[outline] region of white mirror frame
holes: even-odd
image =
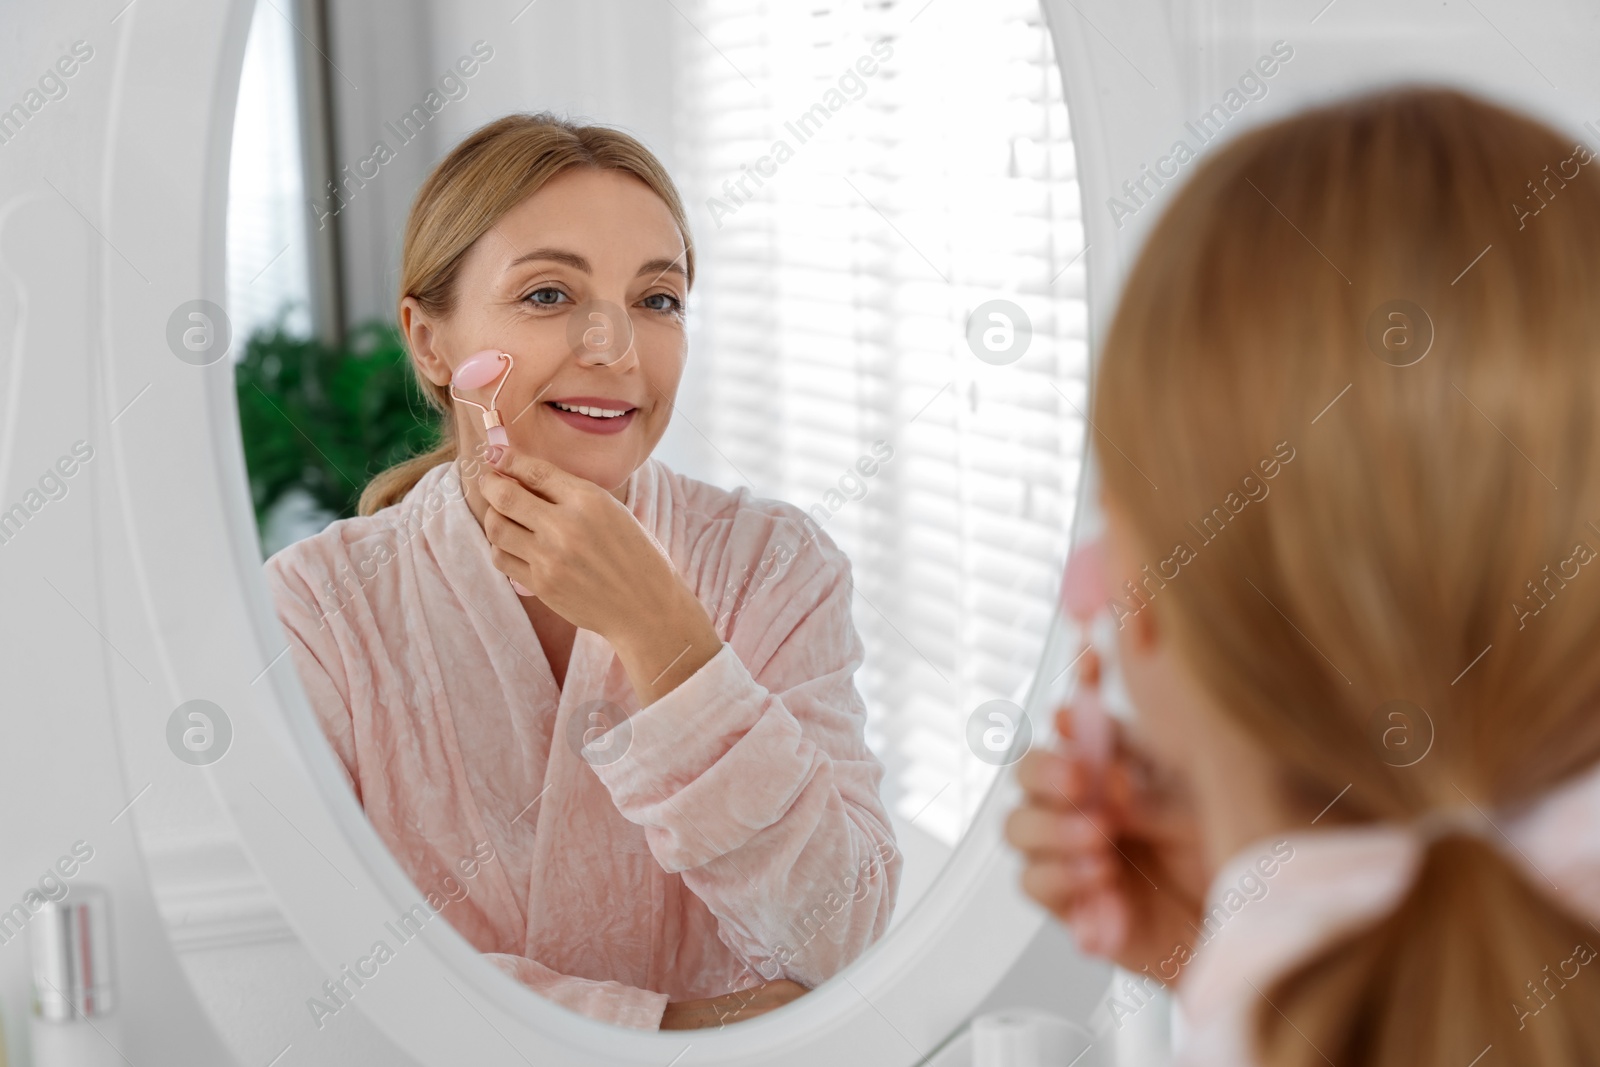
[[[261,573],[229,360],[197,368],[179,361],[165,343],[173,309],[198,298],[224,305],[224,227],[234,106],[252,1],[140,0],[117,17],[104,169],[99,182],[105,246],[96,249],[104,334],[85,352],[109,428],[107,453],[118,500],[94,517],[101,543],[122,543],[131,567],[108,582],[103,618],[148,633],[167,709],[200,697],[227,709],[235,733],[226,757],[203,771],[284,914],[318,965],[330,973],[368,953],[383,923],[418,902],[415,892],[348,792],[294,675]],[[915,1063],[933,1054],[1005,974],[1045,920],[1018,890],[1019,863],[1001,839],[1001,823],[1017,798],[1012,776],[1003,773],[942,874],[891,935],[842,975],[785,1009],[717,1032],[638,1032],[600,1024],[535,997],[488,963],[446,923],[432,923],[351,1002],[416,1062],[429,1065],[546,1063],[715,1064]],[[1120,62],[1060,0],[1047,4],[1072,117],[1085,204],[1093,323],[1104,321],[1122,240],[1091,206],[1102,201],[1111,167],[1099,111],[1107,102],[1089,89]],[[129,781],[194,771],[169,759],[163,768],[134,739],[161,729],[146,700],[114,700]],[[1061,633],[1052,632],[1044,662],[1062,661]],[[122,418],[115,408],[138,394],[137,407]],[[1146,16],[1161,18],[1158,4],[1139,0]],[[1029,700],[1037,731],[1048,720]]]

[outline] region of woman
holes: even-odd
[[[660,163],[629,135],[540,116],[510,115],[473,132],[438,165],[417,193],[404,238],[399,319],[426,394],[444,417],[440,447],[376,477],[353,517],[272,556],[266,569],[306,692],[374,828],[420,887],[473,870],[467,891],[441,908],[453,926],[506,972],[553,1000],[597,1018],[636,1028],[699,1026],[769,1010],[833,975],[885,931],[901,866],[878,788],[884,770],[864,743],[865,709],[852,681],[863,651],[851,621],[850,564],[814,523],[797,554],[787,550],[807,520],[797,508],[685,479],[650,457],[668,424],[687,353],[684,310],[696,263],[681,202]],[[486,349],[512,356],[495,385],[465,392],[457,419],[449,386],[456,367]],[[495,403],[510,445],[492,465],[480,407]]]
[[[1120,1028],[1171,982],[1185,1021],[1178,1064],[1436,1067],[1600,1063],[1600,735],[1600,578],[1589,573],[1600,542],[1600,301],[1600,185],[1589,149],[1532,120],[1449,89],[1403,89],[1340,102],[1244,135],[1212,156],[1171,203],[1129,279],[1101,358],[1092,422],[1118,449],[1105,457],[1104,608],[1118,618],[1116,655],[1138,718],[1108,765],[1089,759],[1088,700],[1063,719],[1066,751],[1029,753],[1017,766],[1027,800],[1008,822],[1008,838],[1027,855],[1024,888],[1072,926],[1082,947],[1133,972],[1108,1001],[1107,1028]]]

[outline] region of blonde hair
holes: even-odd
[[[1093,402],[1106,493],[1152,564],[1123,590],[1152,611],[1216,704],[1248,730],[1274,762],[1285,801],[1309,820],[1337,796],[1321,823],[1403,820],[1471,801],[1486,810],[1531,799],[1600,762],[1600,567],[1588,568],[1600,523],[1600,185],[1571,139],[1512,112],[1447,88],[1399,88],[1332,104],[1245,134],[1204,162],[1155,227],[1128,281],[1104,345]],[[1579,943],[1600,948],[1600,934],[1559,907],[1495,847],[1458,835],[1430,844],[1415,883],[1395,912],[1327,948],[1267,990],[1255,1022],[1262,1063],[1464,1067],[1492,1043],[1501,1062],[1600,1063],[1600,974],[1548,982]],[[1410,701],[1414,748],[1403,760],[1384,748],[1382,704]],[[1395,299],[1421,308],[1390,319]]]
[[[694,249],[685,211],[673,182],[657,158],[636,139],[618,129],[575,124],[546,113],[508,115],[482,126],[464,139],[432,171],[418,191],[408,217],[400,265],[400,303],[409,295],[431,316],[448,317],[455,307],[458,274],[468,249],[506,213],[560,173],[575,166],[622,171],[639,178],[667,205],[686,245],[684,263],[689,285],[694,282]],[[430,451],[405,460],[373,477],[360,496],[357,513],[366,516],[401,499],[429,469],[457,457],[454,415],[447,387],[435,385],[419,372],[413,358],[412,368],[426,401],[439,413],[439,444]]]

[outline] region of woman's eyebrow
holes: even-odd
[[[674,272],[687,280],[687,274],[680,261],[684,258],[682,253],[677,257],[673,259],[658,258],[650,260],[642,264],[636,276],[642,276],[646,274],[654,274],[657,280],[663,273]]]
[[[584,257],[574,252],[551,248],[539,248],[525,253],[510,262],[505,269],[505,273],[526,262],[537,260],[546,260],[565,264],[585,273],[592,273],[591,263]]]
[[[526,262],[542,260],[564,264],[587,274],[593,273],[592,265],[584,256],[569,251],[552,248],[541,248],[529,251],[512,260],[505,268],[506,273]],[[680,262],[683,258],[681,254],[673,259],[661,258],[651,259],[642,264],[636,275],[654,274],[658,278],[664,273],[673,272],[687,279],[687,274]]]

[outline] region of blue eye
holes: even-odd
[[[644,298],[642,303],[651,310],[666,312],[678,313],[683,310],[683,303],[670,293],[656,293]],[[651,301],[665,301],[661,304],[655,304]]]
[[[531,292],[522,299],[535,305],[539,306],[554,307],[566,296],[560,289],[552,287],[544,287]]]

